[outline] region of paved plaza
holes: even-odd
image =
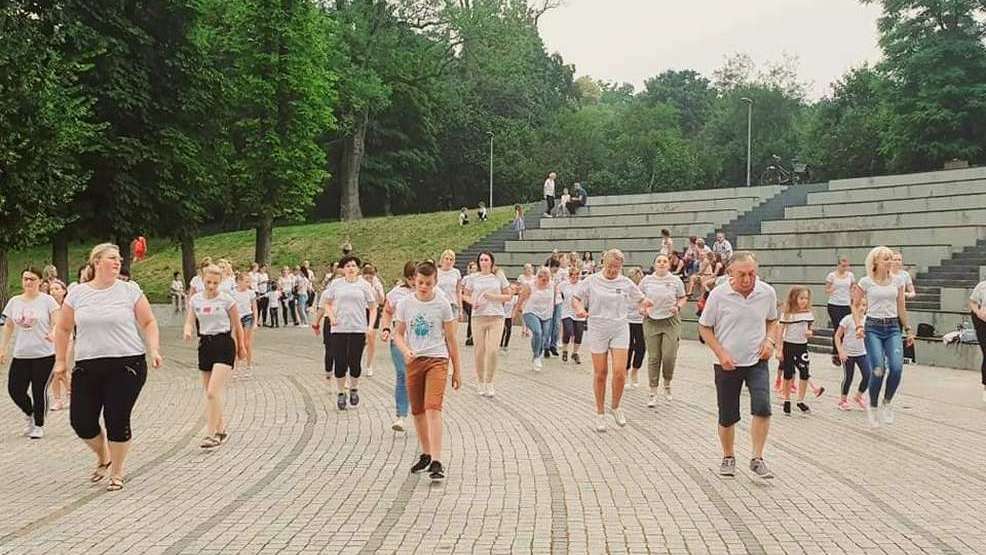
[[[233,382],[228,393],[229,443],[207,453],[197,446],[204,433],[203,402],[194,346],[178,341],[178,328],[162,329],[166,367],[151,372],[135,412],[135,438],[125,490],[111,494],[87,482],[93,458],[69,428],[67,411],[52,412],[43,441],[20,438],[23,419],[9,399],[0,404],[3,487],[0,492],[0,552],[7,553],[663,553],[986,553],[986,440],[978,373],[917,366],[906,366],[896,425],[869,431],[863,411],[839,412],[834,405],[842,372],[821,355],[812,359],[814,373],[828,390],[808,418],[783,416],[776,405],[766,457],[777,478],[760,482],[749,474],[748,415],[738,435],[738,475],[720,479],[711,355],[697,342],[683,342],[672,401],[648,410],[646,388],[629,390],[624,398],[629,426],[594,432],[590,365],[564,365],[552,358],[540,374],[530,371],[527,343],[516,327],[511,352],[502,358],[495,400],[476,395],[471,348],[464,348],[464,388],[446,397],[446,482],[434,485],[424,476],[407,472],[418,453],[414,433],[393,433],[393,373],[387,349],[378,349],[375,376],[362,380],[360,408],[339,413],[331,386],[323,376],[321,342],[306,329],[260,330],[257,343],[259,365],[252,379]]]

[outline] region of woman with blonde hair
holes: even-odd
[[[886,386],[881,417],[883,423],[889,424],[894,422],[893,400],[902,378],[903,354],[904,344],[913,344],[914,338],[905,304],[905,288],[892,277],[893,251],[885,246],[880,246],[871,250],[866,259],[867,276],[859,281],[853,288],[854,295],[863,295],[866,299],[865,324],[857,325],[854,333],[863,334],[865,346],[871,369],[869,388],[870,401],[867,413],[869,424],[874,428],[880,425],[877,414],[880,393],[886,374]]]
[[[521,285],[522,290],[518,300],[517,309],[521,314],[525,325],[531,332],[531,342],[533,370],[538,373],[543,367],[543,359],[547,344],[556,293],[556,288],[551,278],[550,270],[546,267],[540,267],[537,273],[535,281],[531,286]]]
[[[450,249],[446,249],[441,254],[438,271],[437,284],[438,289],[448,298],[452,307],[455,318],[458,319],[462,311],[462,276],[460,271],[455,267],[456,257],[455,252]]]
[[[630,373],[630,384],[633,389],[639,387],[639,370],[643,365],[646,349],[644,341],[643,322],[644,316],[640,310],[639,303],[630,302],[627,306],[627,318],[629,327],[630,339],[626,364],[626,368]],[[628,272],[630,280],[639,287],[644,274],[640,267],[633,267]]]
[[[67,355],[69,338],[75,329],[75,359],[72,382],[71,426],[97,457],[97,464],[90,476],[90,481],[97,482],[109,476],[108,492],[123,489],[126,461],[132,436],[130,416],[147,376],[147,354],[154,368],[160,367],[162,359],[159,349],[159,330],[149,303],[136,282],[126,282],[118,279],[122,261],[119,249],[116,245],[106,243],[94,246],[88,261],[93,270],[92,279],[71,288],[64,302],[57,323],[55,337],[55,374],[67,371]],[[105,423],[105,432],[100,428],[99,419],[101,413]]]
[[[365,263],[362,269],[362,277],[370,286],[375,298],[378,308],[375,319],[371,322],[366,334],[365,358],[366,362],[365,367],[367,377],[373,377],[373,366],[376,349],[377,332],[380,328],[386,294],[381,281],[378,276],[376,267],[370,263]]]
[[[576,316],[587,318],[587,343],[591,354],[594,372],[594,393],[597,418],[596,427],[597,432],[606,432],[605,405],[605,395],[609,372],[609,360],[611,355],[613,361],[612,398],[612,411],[617,424],[622,427],[626,425],[627,421],[620,404],[626,380],[626,362],[630,338],[627,317],[628,305],[642,305],[645,311],[652,308],[652,303],[644,297],[637,285],[622,274],[624,254],[616,249],[611,249],[602,256],[602,270],[581,282],[573,297]]]

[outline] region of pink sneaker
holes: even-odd
[[[852,407],[848,399],[841,399],[838,404],[838,408],[843,411],[848,411],[852,410]]]
[[[864,401],[862,396],[856,396],[854,400],[861,410],[866,410],[867,405]]]

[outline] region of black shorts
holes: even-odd
[[[227,333],[212,335],[199,335],[198,362],[198,368],[202,371],[212,371],[214,364],[221,364],[233,367],[235,363],[236,351],[235,343],[231,334]]]
[[[809,367],[809,356],[807,344],[801,344],[784,342],[782,348],[783,356],[783,360],[780,365],[783,372],[783,379],[788,380],[793,379],[796,369],[801,380],[807,380],[810,378]]]
[[[769,374],[767,361],[760,361],[752,366],[738,367],[730,371],[725,370],[718,364],[714,365],[716,390],[719,416],[719,424],[724,427],[730,427],[740,420],[740,398],[742,387],[745,382],[750,395],[750,410],[752,415],[767,417],[771,416]]]
[[[375,320],[373,324],[373,329],[376,330],[380,329],[382,315],[382,311],[379,306],[376,315]],[[368,322],[369,320],[370,311],[367,308],[366,313],[366,318]]]

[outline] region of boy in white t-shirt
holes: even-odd
[[[424,262],[417,266],[415,278],[415,293],[404,298],[398,305],[395,317],[397,323],[393,339],[407,362],[407,388],[414,424],[422,451],[418,461],[411,468],[411,473],[418,473],[427,469],[433,482],[444,480],[445,474],[440,460],[442,453],[443,408],[444,392],[447,381],[449,360],[452,366],[452,388],[458,390],[461,384],[460,358],[455,338],[455,320],[449,300],[436,293],[437,269],[432,262]]]

